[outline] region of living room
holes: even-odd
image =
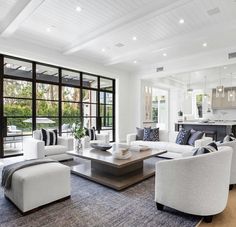
[[[236,171],[234,165],[236,126],[236,48],[235,44],[236,32],[236,0],[122,0],[118,1],[104,0],[70,0],[66,1],[52,0],[0,0],[0,165],[2,185],[0,196],[0,226],[188,226],[236,226],[235,202],[236,198]]]

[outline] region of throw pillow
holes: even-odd
[[[176,143],[182,145],[186,145],[190,135],[190,130],[186,130],[182,128],[179,132],[176,139]]]
[[[200,147],[193,150],[193,156],[204,154],[214,152],[218,150],[217,146],[215,142],[213,142],[211,143],[206,146]]]
[[[235,139],[234,134],[231,133],[231,134],[225,136],[222,142],[222,143],[227,142],[233,141],[236,140],[236,137]]]
[[[89,129],[87,128],[85,128],[85,133],[88,137],[89,135],[90,140],[96,140],[95,127],[93,127]]]
[[[195,141],[201,139],[203,137],[204,133],[205,132],[200,131],[196,131],[192,129],[191,128],[190,135],[190,136],[188,140],[187,144],[194,146]]]
[[[56,145],[57,145],[57,139],[58,141],[57,136],[58,134],[56,129],[53,130],[41,129],[41,137],[45,144],[45,146]]]
[[[151,127],[147,128],[144,127],[144,133],[143,140],[146,141],[150,141],[151,129]]]
[[[151,129],[150,137],[150,141],[159,141],[159,128],[155,128]]]
[[[145,129],[141,128],[136,127],[136,140],[143,140],[144,136],[144,130]]]

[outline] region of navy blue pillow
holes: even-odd
[[[194,146],[195,141],[201,139],[203,137],[204,133],[205,132],[200,131],[196,131],[192,129],[191,129],[190,133],[191,133],[189,138],[187,144]]]
[[[151,127],[147,128],[144,127],[144,131],[143,140],[146,141],[150,141],[151,131]]]
[[[155,128],[151,129],[151,127],[149,128],[144,128],[144,133],[143,140],[146,141],[159,141],[159,128]]]
[[[206,146],[200,147],[193,150],[194,151],[193,156],[204,154],[210,153],[213,152],[218,151],[217,144],[214,142],[211,143]]]
[[[182,145],[186,145],[188,141],[189,137],[191,133],[190,134],[190,130],[186,130],[182,128],[179,132],[176,139],[176,143]]]
[[[151,129],[150,137],[150,141],[159,141],[159,128],[155,128]]]

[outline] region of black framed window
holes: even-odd
[[[1,140],[3,141],[3,145],[2,152],[0,152],[1,156],[9,157],[16,155],[22,155],[23,149],[23,137],[28,136],[32,134],[32,121],[29,120],[32,119],[32,83],[31,79],[32,75],[32,65],[28,62],[20,61],[9,58],[5,58],[4,61],[4,73],[2,78],[3,86],[2,97],[3,97],[1,101],[3,105],[3,116],[0,117],[5,119],[6,126],[5,133],[1,136],[5,136]]]
[[[51,67],[47,65],[36,64],[36,128],[39,129],[44,128],[51,129],[55,129],[55,128],[59,130],[59,69],[56,67]]]
[[[0,90],[0,116],[7,124],[7,133],[0,133],[0,141],[5,141],[10,147],[14,147],[14,143],[18,142],[17,137],[24,137],[32,135],[32,131],[41,128],[58,128],[60,134],[63,136],[70,134],[71,126],[78,120],[82,121],[85,127],[95,127],[98,133],[109,133],[111,142],[115,140],[115,104],[114,100],[115,94],[115,80],[98,75],[64,68],[52,65],[0,54],[0,87],[4,88]],[[0,146],[0,157],[4,157],[5,153],[6,147]]]

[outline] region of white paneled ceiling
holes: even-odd
[[[16,39],[24,42],[28,42],[51,49],[58,51],[63,55],[69,55],[75,58],[82,58],[97,62],[106,66],[113,66],[122,68],[128,70],[137,70],[150,67],[164,66],[174,60],[206,53],[213,53],[217,50],[236,48],[236,0],[95,0],[69,0],[65,1],[59,0],[0,0],[0,30],[1,36],[7,39]],[[79,11],[75,10],[78,6],[82,9]],[[184,19],[184,23],[179,23],[180,19]],[[207,44],[207,47],[202,46],[203,42]],[[136,36],[136,40],[132,39]]]

